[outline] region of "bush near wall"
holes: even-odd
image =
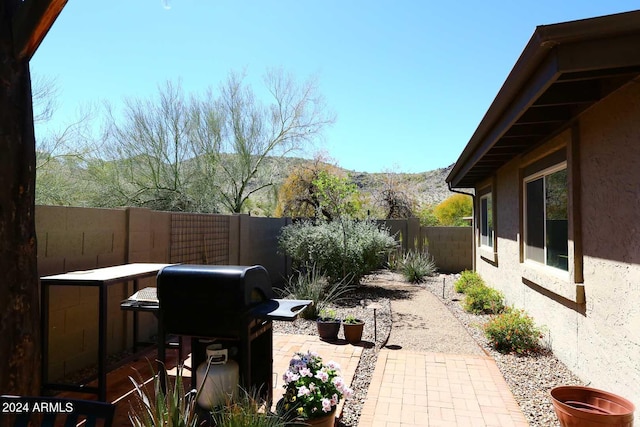
[[[343,219],[338,221],[324,222],[315,225],[309,221],[300,222],[284,227],[279,238],[279,245],[282,251],[293,259],[295,264],[300,268],[307,266],[316,266],[332,283],[341,282],[346,284],[357,283],[363,276],[380,267],[387,258],[390,252],[396,248],[396,242],[389,234],[386,228],[380,227],[370,221],[361,221],[349,219]]]
[[[481,285],[485,285],[484,281],[477,272],[469,270],[464,270],[461,274],[459,279],[454,283],[454,289],[459,293],[466,293],[467,289],[471,287]]]
[[[501,313],[504,309],[504,297],[501,292],[485,285],[474,285],[466,289],[466,296],[464,302],[464,309],[469,312],[476,314],[494,314]]]
[[[515,352],[519,354],[528,353],[535,351],[539,348],[539,341],[542,335],[542,330],[535,325],[533,319],[523,310],[509,308],[503,313],[493,317],[484,327],[485,334],[496,350],[505,353],[510,353]]]

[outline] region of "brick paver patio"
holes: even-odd
[[[529,426],[494,360],[487,356],[440,354],[442,353],[424,353],[383,349],[379,354],[375,370],[368,392],[359,423],[359,427],[459,426]]]

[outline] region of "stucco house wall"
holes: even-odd
[[[504,292],[507,303],[525,309],[547,330],[545,339],[559,359],[590,386],[607,390],[623,396],[640,406],[640,227],[638,218],[640,210],[640,81],[635,80],[612,94],[583,113],[575,125],[541,146],[512,160],[498,170],[494,177],[477,187],[492,186],[496,212],[495,219],[496,244],[494,254],[476,246],[475,264],[477,270],[490,285]],[[528,264],[521,256],[522,224],[522,171],[524,167],[562,147],[566,147],[570,190],[569,241],[569,272]],[[582,249],[576,249],[576,241],[581,241]],[[479,231],[475,229],[477,242]]]

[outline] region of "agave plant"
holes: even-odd
[[[211,414],[214,423],[216,427],[285,427],[287,424],[283,418],[271,412],[266,402],[259,397],[259,393],[252,393],[242,390],[240,396],[226,402],[226,404],[213,410]]]
[[[153,392],[137,371],[137,380],[129,377],[134,386],[136,393],[129,412],[129,419],[134,427],[195,427],[199,425],[197,413],[196,396],[195,389],[185,394],[183,378],[183,366],[179,365],[174,383],[170,382],[165,368],[162,373],[155,376],[153,383]],[[166,392],[162,388],[161,375],[166,385]]]
[[[326,309],[330,304],[338,302],[356,287],[341,281],[330,285],[327,279],[319,270],[315,265],[307,267],[304,271],[298,271],[296,275],[290,278],[282,290],[278,291],[283,298],[307,299],[314,302],[301,313],[301,317],[308,319],[316,319],[322,311]]]
[[[409,251],[404,256],[400,264],[400,271],[407,281],[414,283],[422,283],[425,279],[425,277],[433,275],[437,269],[434,259],[426,253],[413,251]]]

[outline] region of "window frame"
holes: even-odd
[[[495,247],[495,228],[493,225],[495,222],[495,216],[493,204],[493,193],[489,187],[489,190],[479,195],[479,245],[482,249],[493,252]],[[491,227],[487,226],[487,234],[485,234],[485,217],[487,225],[489,222],[489,214],[486,212],[490,212],[491,216]],[[486,200],[486,204],[482,203]]]
[[[527,214],[528,210],[528,199],[527,184],[541,178],[543,179],[543,194],[546,193],[546,182],[545,177],[562,170],[566,171],[567,175],[570,173],[567,160],[563,160],[524,176],[522,180],[523,202],[523,209],[522,213],[523,217],[523,262],[531,264],[563,274],[568,274],[570,262],[570,250],[567,251],[567,270],[551,265],[547,264],[547,236],[546,205],[546,199],[543,199],[544,205],[544,215],[542,222],[544,229],[543,236],[544,244],[543,253],[544,263],[529,257],[529,251],[527,242],[529,241],[528,232],[528,218]],[[569,203],[570,197],[570,192],[568,182],[566,191],[567,197],[567,203]],[[567,221],[569,221],[569,211],[567,211]],[[569,232],[567,238],[567,245],[569,242]]]

